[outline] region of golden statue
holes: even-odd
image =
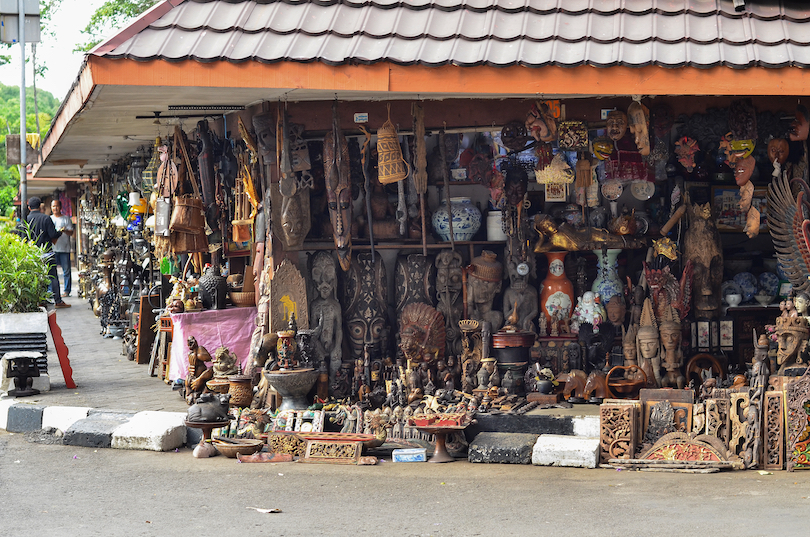
[[[598,249],[603,247],[610,248],[641,248],[646,246],[645,241],[624,235],[620,236],[612,234],[604,229],[588,227],[580,230],[566,223],[558,225],[547,215],[539,214],[535,216],[534,230],[539,233],[539,238],[534,247],[534,253],[542,253],[552,251],[581,251]]]

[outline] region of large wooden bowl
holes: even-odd
[[[259,452],[263,448],[264,444],[263,440],[251,439],[229,439],[225,440],[214,438],[212,442],[213,446],[223,455],[229,458],[236,458],[237,454],[246,455],[250,455]]]

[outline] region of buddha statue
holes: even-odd
[[[639,248],[645,245],[644,241],[625,235],[615,235],[603,229],[589,227],[579,230],[566,223],[558,225],[547,215],[537,214],[534,226],[539,235],[538,240],[534,247],[534,253],[543,253],[551,251],[574,251],[593,250],[603,248]]]

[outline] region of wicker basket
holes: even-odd
[[[255,291],[247,292],[238,292],[230,291],[230,297],[231,301],[235,306],[240,307],[249,307],[255,305]]]

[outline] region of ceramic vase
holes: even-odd
[[[592,251],[597,257],[597,276],[592,286],[591,291],[598,294],[603,305],[607,303],[612,297],[623,293],[623,285],[618,274],[618,265],[617,258],[622,249],[609,249],[604,252],[600,249]]]
[[[482,216],[480,210],[472,204],[470,198],[462,197],[452,197],[450,201],[453,222],[453,237],[455,241],[470,241],[480,228],[482,220]],[[450,241],[450,232],[448,210],[446,201],[443,201],[441,206],[433,214],[432,222],[435,232],[445,241]]]
[[[487,241],[503,241],[507,240],[507,235],[503,232],[502,211],[496,211],[492,210],[487,213],[487,223],[486,221],[487,237]]]
[[[549,262],[548,274],[541,284],[541,293],[540,297],[541,311],[549,323],[556,313],[559,319],[569,319],[572,311],[574,302],[574,290],[572,282],[568,279],[565,273],[564,258],[568,252],[549,252],[545,254]]]

